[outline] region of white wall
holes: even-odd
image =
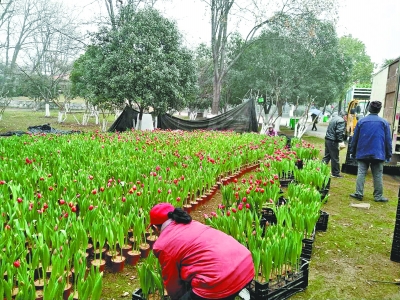
[[[388,67],[387,67],[375,74],[373,77],[372,87],[370,100],[373,101],[381,101],[383,105],[381,111],[380,110],[379,116],[383,117],[383,114],[385,106],[385,102],[386,88],[388,73]]]

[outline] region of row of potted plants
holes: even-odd
[[[272,153],[276,144],[282,143],[284,139],[272,139],[254,134],[237,134],[233,132],[196,132],[190,133],[159,131],[155,132],[132,132],[122,134],[102,134],[98,133],[69,136],[37,135],[7,138],[0,148],[0,196],[2,200],[0,208],[0,273],[7,284],[1,285],[0,295],[7,299],[34,299],[34,295],[20,286],[22,282],[32,290],[35,274],[41,274],[39,279],[44,283],[43,290],[44,295],[60,295],[63,286],[70,282],[69,276],[60,275],[87,265],[89,243],[93,245],[92,261],[99,260],[98,264],[93,264],[84,282],[74,281],[73,289],[84,295],[86,284],[95,283],[98,287],[105,245],[108,244],[113,258],[122,257],[121,253],[129,238],[134,240],[134,251],[147,243],[145,227],[148,222],[148,210],[159,201],[168,201],[177,206],[184,206],[190,197],[201,197],[203,193],[210,191],[217,181],[242,171],[244,165],[248,170],[267,153]],[[46,272],[34,271],[40,268],[47,271],[51,267],[48,279]],[[90,299],[98,299],[95,292]],[[18,272],[24,269],[30,272]],[[56,278],[58,284],[52,284]]]
[[[1,170],[0,187],[1,206],[0,223],[0,246],[1,251],[0,270],[9,285],[0,294],[10,300],[9,286],[19,287],[18,282],[29,282],[20,275],[14,264],[33,270],[40,264],[44,270],[55,262],[55,270],[50,274],[61,274],[61,268],[68,274],[82,258],[81,253],[86,257],[89,244],[93,245],[93,251],[99,253],[98,259],[103,260],[103,246],[108,243],[111,251],[117,258],[131,237],[135,242],[133,251],[146,243],[145,225],[148,221],[148,211],[158,201],[167,201],[181,207],[215,192],[215,184],[223,188],[227,182],[232,182],[245,171],[259,169],[273,157],[277,160],[285,160],[287,155],[295,160],[304,158],[295,155],[293,151],[289,154],[282,152],[286,144],[286,139],[282,137],[271,138],[254,134],[237,134],[233,132],[196,131],[191,133],[162,131],[148,132],[133,131],[122,134],[102,134],[98,133],[69,136],[28,136],[8,138],[0,149]],[[261,208],[260,183],[249,192],[249,204]],[[278,183],[269,181],[263,193],[272,199],[280,190]],[[99,283],[100,266],[92,267],[85,283]],[[43,277],[45,293],[58,290],[62,284],[47,286],[50,281]],[[20,299],[32,299],[20,290],[16,297]],[[237,191],[241,200],[248,194],[246,190]],[[77,283],[74,289],[81,289]]]

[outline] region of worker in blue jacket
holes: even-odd
[[[373,182],[374,190],[373,194],[375,202],[388,202],[387,198],[383,197],[383,182],[382,178],[384,161],[389,162],[392,155],[392,143],[390,127],[389,123],[384,119],[378,116],[382,106],[381,101],[372,101],[368,107],[370,114],[359,120],[355,128],[349,151],[351,157],[356,159],[358,163],[358,168],[356,184],[356,192],[349,195],[358,200],[362,200],[364,193],[364,188],[365,178],[367,171],[370,165],[373,178]]]

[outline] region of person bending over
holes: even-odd
[[[153,247],[153,252],[158,259],[162,268],[162,275],[165,287],[171,299],[189,300],[204,299],[232,299],[254,278],[254,265],[250,251],[232,237],[220,231],[193,220],[189,214],[180,208],[176,208],[168,203],[159,203],[150,210],[150,223],[159,235]],[[190,290],[186,292],[186,284],[190,285]]]

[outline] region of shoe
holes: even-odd
[[[363,196],[359,195],[355,193],[351,194],[350,193],[350,197],[354,198],[360,201],[363,199]]]
[[[339,174],[340,175],[333,175],[332,173],[331,177],[334,178],[344,178],[344,176]]]
[[[379,199],[376,199],[373,201],[378,202],[388,202],[388,199],[383,197]]]

